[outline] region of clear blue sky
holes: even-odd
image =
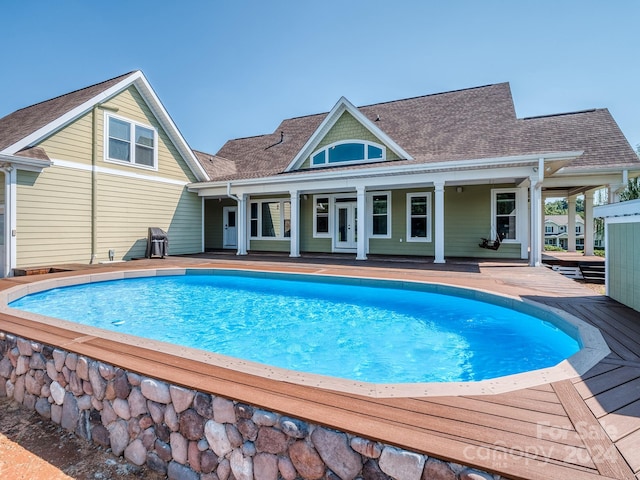
[[[229,139],[273,132],[282,119],[329,111],[343,94],[356,106],[506,81],[511,83],[517,114],[521,117],[605,107],[611,111],[632,146],[640,145],[640,2],[633,0],[518,0],[396,0],[278,0],[178,1],[174,0],[46,1],[1,1],[0,57],[3,69],[0,75],[0,117],[16,109],[138,69],[143,71],[191,147],[214,153]]]

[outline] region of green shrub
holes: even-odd
[[[563,248],[552,245],[545,245],[544,248],[545,251],[551,251],[564,252],[565,250]]]

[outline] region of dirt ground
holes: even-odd
[[[0,480],[66,480],[70,479],[81,480],[108,480],[112,479],[125,480],[142,479],[157,480],[167,478],[143,467],[139,467],[128,464],[121,458],[116,457],[106,450],[79,438],[33,412],[6,398],[0,398]]]

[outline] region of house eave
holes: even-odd
[[[36,159],[0,153],[0,168],[4,169],[11,168],[29,171],[40,172],[45,168],[52,166],[53,162],[49,160]]]
[[[499,157],[428,163],[415,163],[397,166],[388,164],[364,169],[355,169],[340,171],[339,176],[335,170],[319,172],[308,171],[303,173],[289,172],[265,177],[215,181],[194,183],[188,185],[189,191],[196,191],[213,188],[226,187],[230,182],[236,187],[261,185],[263,186],[292,183],[296,184],[335,179],[341,181],[350,178],[360,178],[398,175],[415,173],[452,172],[476,169],[499,168],[505,168],[511,166],[528,166],[537,167],[541,158],[545,161],[570,160],[581,155],[583,151],[572,151],[568,152],[558,152]]]

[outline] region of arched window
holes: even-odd
[[[382,161],[386,159],[386,148],[382,145],[376,144],[372,142],[357,140],[348,140],[333,143],[315,152],[311,156],[311,167],[317,167],[340,163],[357,163],[375,161]]]

